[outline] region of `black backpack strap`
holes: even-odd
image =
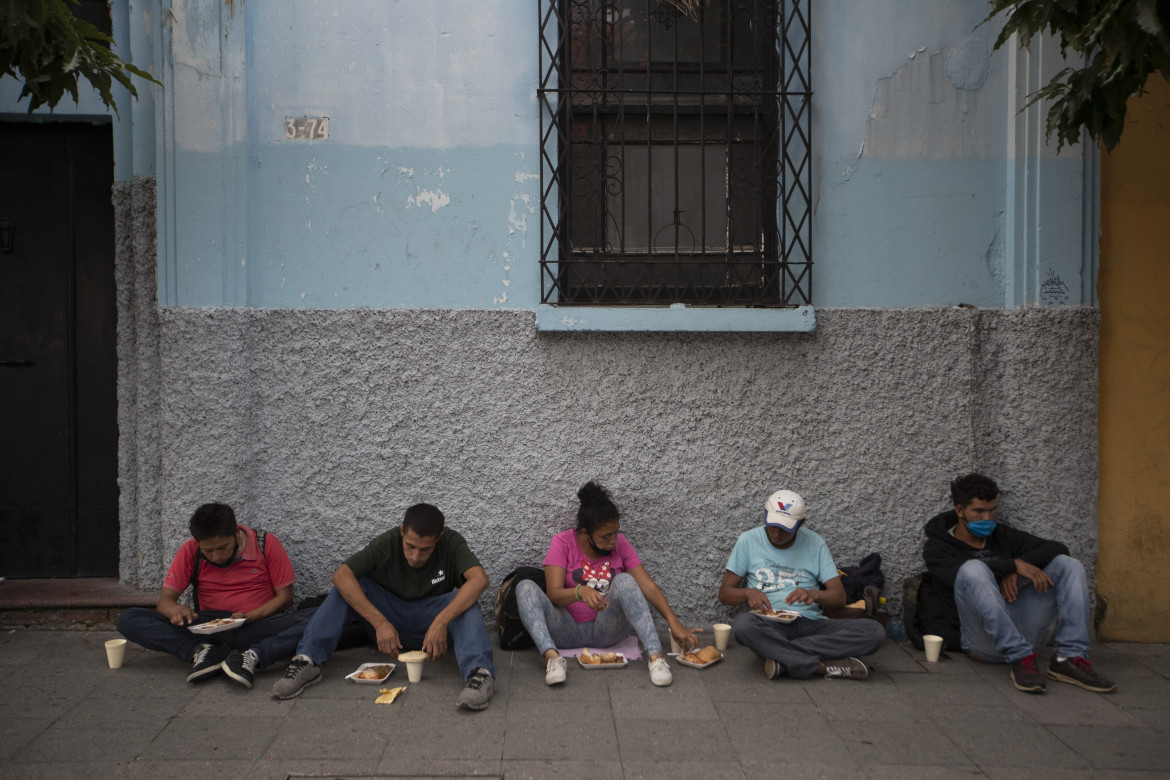
[[[193,608],[197,613],[200,609],[199,605],[198,590],[198,573],[204,558],[201,551],[197,545],[190,582],[190,586],[192,589],[192,594]]]

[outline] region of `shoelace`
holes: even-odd
[[[1037,656],[1034,654],[1023,659],[1019,662],[1026,673],[1031,674],[1038,674],[1037,663]]]
[[[310,664],[309,662],[301,660],[293,660],[286,671],[284,678],[289,679],[295,678],[303,668]]]
[[[193,660],[193,665],[199,665],[204,661],[211,650],[211,645],[204,644],[199,650],[198,648]]]
[[[467,686],[475,690],[478,690],[483,687],[487,675],[475,673],[467,680]]]
[[[248,651],[243,654],[243,664],[244,668],[250,671],[254,671],[258,660],[256,655],[252,651]]]
[[[1094,674],[1093,668],[1090,662],[1081,657],[1075,657],[1070,660],[1072,664],[1081,670],[1089,674]]]

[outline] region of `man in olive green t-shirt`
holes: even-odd
[[[472,710],[485,709],[491,696],[495,671],[490,638],[477,602],[489,583],[485,570],[460,534],[444,527],[444,515],[431,504],[416,504],[408,509],[400,526],[375,538],[367,546],[347,559],[332,575],[333,589],[306,627],[295,656],[283,678],[273,686],[272,696],[282,699],[292,698],[322,679],[321,666],[332,656],[347,621],[357,617],[382,653],[395,657],[404,649],[422,649],[431,661],[446,652],[449,638],[466,684],[456,703]]]

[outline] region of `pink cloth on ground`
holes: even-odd
[[[609,647],[601,648],[594,646],[589,646],[590,650],[596,653],[605,652],[613,652],[621,654],[629,661],[640,660],[642,656],[637,635],[630,635],[623,640]],[[579,646],[578,648],[557,648],[557,652],[563,657],[578,657],[584,648]]]

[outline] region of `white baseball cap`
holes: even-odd
[[[789,532],[794,532],[802,523],[805,518],[805,504],[800,495],[790,490],[778,490],[768,497],[765,504],[765,524],[782,528]]]

